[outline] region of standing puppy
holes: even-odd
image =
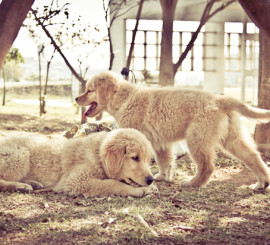
[[[221,147],[245,163],[255,175],[258,181],[256,189],[264,189],[268,187],[270,182],[270,170],[262,160],[251,137],[245,132],[241,126],[240,115],[251,118],[258,119],[270,119],[270,111],[253,108],[234,99],[225,96],[215,95],[200,91],[187,90],[183,90],[175,88],[147,88],[133,85],[127,82],[121,77],[112,72],[104,72],[94,77],[87,83],[85,92],[75,99],[80,106],[89,106],[84,116],[94,117],[102,111],[106,111],[114,117],[119,126],[125,128],[135,128],[142,132],[151,142],[156,154],[156,158],[160,168],[159,174],[155,176],[156,180],[171,180],[173,173],[173,161],[172,144],[177,141],[186,138],[191,156],[197,164],[197,171],[194,177],[188,181],[181,183],[185,186],[201,186],[207,183],[214,169],[213,163],[216,149]]]

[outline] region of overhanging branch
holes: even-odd
[[[75,70],[69,62],[66,57],[63,53],[61,49],[55,41],[49,32],[44,25],[39,19],[36,14],[36,11],[32,9],[31,10],[31,11],[33,14],[35,18],[35,19],[41,27],[47,36],[50,40],[52,44],[57,51],[61,56],[68,67],[72,73],[76,78],[78,80],[82,83],[84,83],[86,82]]]
[[[210,13],[213,6],[216,1],[217,3],[217,0],[210,0],[212,1],[208,2],[201,17],[199,26],[198,26],[196,30],[192,35],[191,39],[186,47],[186,48],[179,58],[177,62],[174,64],[173,65],[173,71],[175,75],[177,71],[186,57],[188,53],[192,48],[200,32],[202,27],[204,26],[206,22],[216,14],[224,9],[237,0],[232,0],[228,2],[223,4],[212,12],[213,13]]]

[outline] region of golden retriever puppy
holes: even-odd
[[[0,140],[0,190],[5,191],[31,191],[35,189],[45,188],[71,195],[98,196],[106,196],[113,195],[141,197],[148,194],[156,191],[156,187],[152,184],[153,180],[152,174],[149,167],[152,149],[150,143],[143,134],[134,129],[118,129],[110,132],[104,132],[94,133],[84,138],[77,138],[68,140],[64,138],[49,138],[45,136],[19,136],[7,137]]]
[[[94,77],[87,83],[85,92],[75,99],[80,106],[89,106],[84,116],[93,117],[102,111],[106,111],[112,115],[120,127],[125,128],[135,128],[142,132],[151,142],[156,154],[156,159],[159,165],[160,170],[155,180],[171,180],[173,172],[173,161],[172,144],[177,141],[185,138],[192,158],[197,164],[197,171],[194,177],[187,181],[182,182],[182,186],[195,186],[199,187],[207,183],[214,169],[213,163],[216,153],[216,149],[221,147],[245,163],[255,175],[258,182],[255,189],[264,189],[268,187],[270,182],[270,170],[262,160],[251,137],[246,133],[241,125],[240,116],[242,115],[246,117],[257,119],[270,119],[270,111],[253,108],[229,97],[207,93],[201,91],[185,90],[174,88],[146,88],[142,86],[136,86],[127,82],[120,76],[112,72],[104,72]]]

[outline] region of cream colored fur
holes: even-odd
[[[185,90],[174,88],[148,88],[131,84],[127,82],[121,77],[112,72],[105,72],[94,77],[87,83],[85,92],[75,99],[80,106],[88,106],[93,102],[97,102],[97,107],[92,111],[88,111],[88,116],[93,117],[102,111],[106,111],[112,115],[120,127],[125,128],[135,128],[142,132],[151,142],[156,154],[156,159],[160,168],[160,173],[154,177],[158,180],[166,179],[171,181],[173,173],[173,163],[172,144],[181,139],[186,139],[190,154],[193,159],[197,164],[197,171],[194,177],[187,181],[182,182],[182,186],[201,186],[207,183],[214,169],[213,161],[216,155],[215,150],[220,147],[227,151],[245,163],[255,175],[258,181],[256,189],[266,189],[270,182],[270,170],[262,160],[251,137],[245,131],[241,124],[240,115],[260,120],[270,119],[270,111],[253,108],[229,97],[207,93],[201,91]]]
[[[103,196],[115,195],[140,197],[150,193],[156,191],[156,187],[152,184],[153,180],[149,165],[151,154],[151,145],[144,135],[138,131],[133,129],[118,129],[110,132],[101,132],[92,134],[84,138],[80,138],[68,140],[64,138],[49,138],[45,136],[21,136],[5,137],[0,140],[0,190],[5,191],[31,191],[34,189],[46,188],[51,189],[56,192],[62,192],[70,195]]]

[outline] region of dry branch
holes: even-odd
[[[63,53],[61,49],[57,44],[54,39],[51,35],[47,29],[37,16],[37,11],[36,11],[32,9],[31,10],[37,22],[42,28],[45,33],[50,40],[52,44],[54,47],[64,60],[66,64],[74,76],[82,83],[86,83],[86,82],[75,70],[69,62],[66,57]]]
[[[141,215],[136,215],[135,218],[146,228],[150,231],[153,236],[158,237],[158,235],[156,231],[151,228],[148,224],[143,218]]]
[[[210,0],[212,1],[208,2],[201,17],[199,26],[198,26],[196,30],[192,35],[191,39],[186,47],[186,48],[179,58],[177,62],[174,64],[173,65],[173,71],[175,75],[178,69],[179,68],[189,52],[192,48],[200,32],[202,27],[204,26],[206,22],[216,14],[224,9],[237,0],[232,0],[223,4],[216,9],[211,13],[210,13],[213,6],[215,2],[219,2],[216,0]]]

